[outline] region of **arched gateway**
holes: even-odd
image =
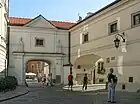
[[[74,23],[69,23],[54,21],[50,21],[41,15],[39,15],[33,19],[19,18],[10,18],[10,23],[9,52],[9,59],[8,74],[14,76],[18,79],[18,83],[21,84],[25,84],[25,74],[28,67],[27,66],[31,60],[35,63],[37,63],[34,61],[41,61],[49,63],[49,73],[52,73],[52,80],[57,83],[60,84],[67,84],[66,80],[67,78],[67,74],[69,74],[69,68],[65,68],[67,69],[65,71],[63,66],[68,64],[69,63],[68,56],[68,49],[69,45],[68,40],[70,35],[68,30],[73,24]],[[31,71],[30,69],[27,71]],[[34,72],[36,72],[35,69]],[[23,21],[22,23],[20,22]]]
[[[49,66],[49,71],[44,71],[43,74],[47,75],[51,73],[52,75],[52,80],[56,83],[62,84],[63,82],[64,76],[63,71],[62,60],[63,60],[62,58],[63,54],[59,53],[55,54],[49,53],[31,52],[13,52],[13,58],[14,68],[11,68],[9,69],[10,75],[13,75],[17,77],[18,81],[18,82],[20,85],[24,85],[25,84],[26,74],[28,72],[30,72],[30,69],[28,69],[29,67],[29,63],[31,66],[31,61],[32,63],[39,62],[44,62],[48,64]],[[45,65],[44,68],[45,70]]]
[[[76,84],[80,84],[84,83],[82,81],[84,80],[82,80],[84,76],[85,72],[88,76],[89,82],[89,84],[101,83],[105,83],[106,81],[106,74],[107,74],[106,72],[103,58],[97,55],[93,54],[85,54],[87,55],[83,55],[75,59],[77,60],[74,61],[74,65],[73,69],[74,68],[75,78],[75,82]]]

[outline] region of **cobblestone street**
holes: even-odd
[[[61,87],[59,86],[52,88],[44,88],[37,86],[34,86],[30,87],[31,91],[30,93],[24,96],[13,99],[8,101],[2,102],[0,103],[3,104],[78,104],[76,103],[83,104],[108,104],[107,99],[107,93],[105,92],[101,93],[97,95],[96,93],[90,92],[75,92],[63,91]],[[117,95],[117,103],[115,104],[139,104],[140,102],[140,93],[134,93],[118,92]]]

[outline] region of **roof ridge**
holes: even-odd
[[[63,21],[59,20],[61,21],[57,20],[50,20],[48,21],[55,22],[59,22],[63,23],[61,22],[66,23],[77,23],[75,22],[67,21]]]
[[[47,20],[51,22],[55,22],[66,23],[73,23],[74,25],[74,22],[65,21],[53,20]],[[9,18],[22,19],[28,19],[32,20],[33,18],[20,17],[12,17],[10,16]],[[75,23],[76,23],[76,22],[75,21]]]

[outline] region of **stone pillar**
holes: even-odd
[[[51,66],[51,70],[50,71],[52,74],[52,79],[54,83],[56,79],[56,68],[54,63],[52,63]]]
[[[60,66],[61,70],[61,84],[64,84],[64,70],[63,63],[63,59],[61,57],[61,62]]]
[[[23,59],[24,54],[22,53],[15,53],[14,56],[15,63],[15,67],[12,72],[11,75],[16,77],[18,81],[18,84],[21,85],[25,85],[25,69],[24,68],[26,64],[24,64],[24,57]]]
[[[64,74],[63,61],[61,57],[60,57],[55,60],[56,70],[56,83],[61,84],[65,83],[64,82]]]

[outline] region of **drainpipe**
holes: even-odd
[[[10,27],[8,25],[7,30],[7,45],[6,43],[7,51],[6,57],[7,59],[7,70],[6,73],[7,71],[6,75],[8,76],[8,72],[9,64],[9,55],[10,51],[9,53],[10,47]]]
[[[71,33],[69,31],[68,37],[69,43],[68,56],[69,54],[68,59],[70,67],[70,74],[72,72],[72,68],[71,59]]]
[[[7,61],[7,69],[6,74],[8,77],[8,73],[9,63],[9,56],[10,50],[9,52],[10,48],[10,28],[9,23],[10,25],[9,20],[9,6],[10,0],[8,0],[8,9],[7,18],[8,16],[7,25],[7,38],[6,47],[7,51],[6,55]]]

